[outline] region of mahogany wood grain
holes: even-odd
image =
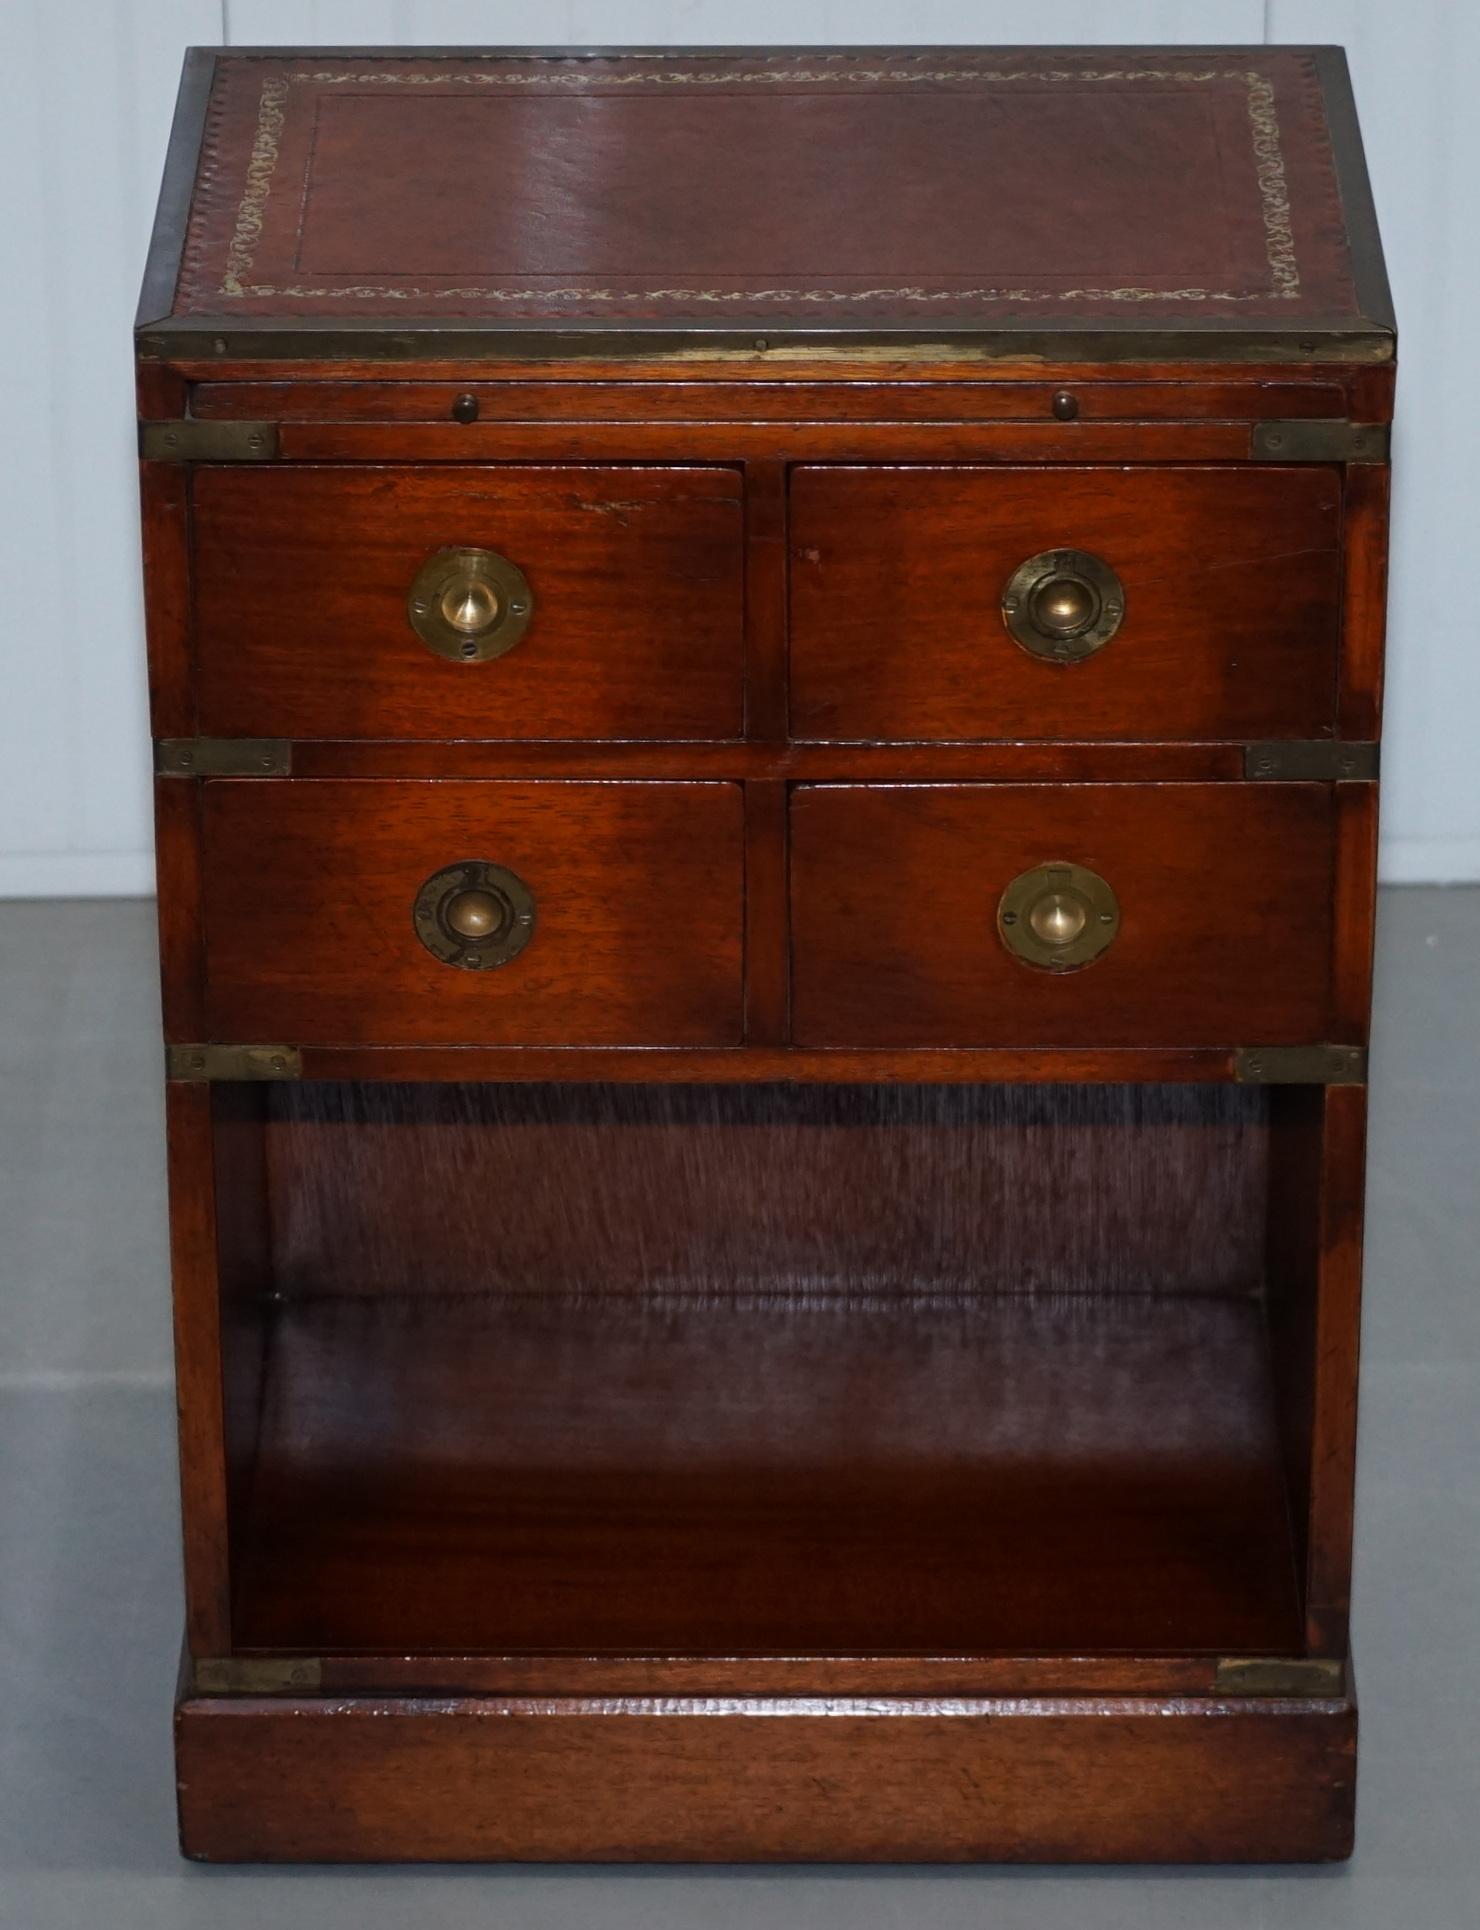
[[[228,1542],[228,1478],[221,1357],[221,1309],[210,1086],[168,1082],[165,1089],[166,1149],[169,1191],[169,1227],[179,1439],[187,1650],[196,1656],[227,1653],[232,1639]]]
[[[1318,1215],[1320,1262],[1315,1284],[1315,1331],[1311,1375],[1312,1418],[1310,1539],[1304,1585],[1307,1642],[1315,1652],[1340,1655],[1348,1640],[1352,1564],[1367,1102],[1366,1087],[1330,1088],[1325,1094],[1321,1185],[1313,1208]]]
[[[1388,546],[1391,472],[1387,465],[1353,466],[1348,472],[1345,493],[1345,527],[1340,725],[1342,736],[1376,738],[1381,716],[1388,577]]]
[[[792,481],[792,729],[802,739],[1323,737],[1335,722],[1341,501],[1339,472],[1323,467],[1115,470],[852,468],[798,468]],[[1035,657],[1005,627],[1000,601],[1013,570],[1039,552],[1065,547],[1086,550],[1113,567],[1124,587],[1125,615],[1118,632],[1093,656],[1064,666]]]
[[[760,421],[703,423],[558,421],[459,424],[284,422],[278,436],[281,456],[294,464],[568,462],[708,463],[798,460],[853,462],[1009,461],[1072,465],[1084,463],[1201,463],[1246,461],[1252,453],[1250,422],[982,422],[967,418],[959,422],[879,423]]]
[[[745,729],[748,739],[764,741],[786,738],[788,622],[787,599],[787,466],[779,462],[754,462],[746,465],[746,616]]]
[[[1370,1018],[1376,909],[1378,829],[1378,789],[1373,783],[1339,783],[1334,788],[1336,842],[1334,896],[1333,992],[1342,1037],[1366,1038]]]
[[[1270,1095],[1265,1275],[1273,1390],[1288,1492],[1295,1563],[1303,1582],[1309,1567],[1313,1489],[1315,1350],[1321,1257],[1321,1206],[1324,1147],[1325,1091],[1317,1087],[1276,1088]]]
[[[204,938],[201,914],[200,794],[198,786],[190,782],[156,779],[154,789],[154,833],[163,1034],[169,1041],[192,1042],[204,1037]]]
[[[1242,786],[800,786],[792,800],[793,1038],[801,1045],[1196,1045],[1318,1042],[1332,1036],[1333,786],[1273,784]],[[1019,873],[1059,859],[1082,865],[1106,878],[1120,902],[1121,926],[1106,953],[1076,972],[1038,970],[1010,953],[995,929],[999,896]]]
[[[1243,1297],[879,1294],[726,1296],[695,1283],[670,1295],[484,1294],[459,1277],[445,1296],[288,1297],[274,1315],[252,1516],[237,1565],[236,1635],[249,1648],[386,1651],[468,1649],[700,1654],[1189,1651],[1290,1654],[1301,1626],[1260,1307]]]
[[[740,732],[742,693],[742,487],[735,469],[353,470],[204,467],[194,480],[196,658],[200,730],[214,735],[365,737],[732,737]],[[486,662],[456,663],[432,653],[411,628],[406,600],[419,569],[439,548],[486,547],[515,561],[529,580],[534,612],[527,632],[507,654]]]
[[[1226,1862],[1335,1859],[1351,1853],[1357,1716],[1352,1701],[1226,1701],[1171,1697],[981,1699],[394,1699],[185,1699],[176,1713],[181,1831],[186,1854],[217,1861],[389,1860]]]
[[[228,1491],[228,1547],[235,1560],[235,1539],[247,1516],[247,1504],[257,1471],[270,1301],[266,1298],[274,1267],[268,1193],[267,1091],[261,1085],[224,1083],[211,1087],[211,1128],[219,1301],[223,1439]]]
[[[203,785],[204,920],[207,939],[206,1017],[212,1038],[293,1042],[734,1045],[742,1031],[743,810],[739,786],[642,783],[414,783],[399,781],[214,780]],[[535,934],[522,952],[503,966],[474,971],[443,963],[420,942],[412,918],[417,893],[433,872],[468,859],[499,864],[515,872],[535,896]]]
[[[157,737],[194,735],[195,708],[191,641],[190,524],[190,483],[188,471],[178,464],[143,462],[139,465],[142,553],[146,584],[145,624],[152,730]]]
[[[724,1296],[823,1299],[991,1294],[1253,1296],[1264,1279],[1267,1091],[1216,1084],[1062,1086],[537,1084],[492,1082],[431,1085],[308,1082],[269,1085],[265,1155],[273,1232],[267,1284],[276,1295],[390,1296],[438,1304],[448,1293],[682,1299]],[[487,1201],[498,1198],[497,1235],[490,1243]]]
[[[462,740],[443,742],[299,740],[292,747],[292,771],[298,777],[627,777],[747,780],[773,783],[789,779],[880,781],[917,779],[1042,780],[1244,780],[1245,746],[1240,743],[1049,742],[942,744],[791,744],[782,742],[672,743],[594,742],[505,743]]]
[[[622,420],[748,423],[773,419],[830,421],[1053,420],[1053,397],[1065,384],[1039,380],[975,382],[845,380],[819,381],[586,380],[471,380],[464,384],[388,379],[383,369],[371,380],[203,382],[192,388],[191,413],[201,419],[448,422],[459,395],[475,396],[481,421]],[[1070,382],[1080,420],[1153,421],[1338,418],[1346,411],[1346,390],[1341,381],[1081,381]]]
[[[785,1043],[789,1032],[789,908],[787,866],[787,787],[782,783],[750,782],[745,787],[745,1037],[747,1046],[773,1046]]]

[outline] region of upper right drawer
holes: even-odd
[[[802,740],[1138,739],[1145,740],[1315,738],[1334,732],[1340,615],[1341,480],[1335,467],[1036,468],[799,467],[791,489],[791,732]]]

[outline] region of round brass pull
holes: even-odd
[[[1104,878],[1081,866],[1063,861],[1035,867],[1012,880],[1001,895],[997,915],[998,932],[1007,948],[1025,963],[1054,972],[1072,971],[1092,962],[1110,945],[1119,930],[1120,910],[1114,891]]]
[[[520,640],[532,618],[533,597],[523,572],[507,558],[485,549],[457,547],[439,550],[427,559],[415,578],[408,597],[408,617],[415,632],[437,655],[461,663],[487,662],[504,654]]]
[[[1010,634],[1024,649],[1050,662],[1073,663],[1093,654],[1112,638],[1124,618],[1126,598],[1117,573],[1099,557],[1077,549],[1043,551],[1023,562],[1008,579],[1002,594],[1003,619]]]
[[[471,859],[450,865],[429,876],[420,888],[413,907],[413,925],[419,939],[441,962],[467,969],[487,969],[508,963],[526,947],[535,932],[535,899],[524,881],[504,866]]]

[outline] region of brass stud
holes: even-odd
[[[447,902],[443,912],[444,921],[454,931],[466,938],[482,938],[495,932],[504,923],[506,908],[489,892],[477,889],[467,889],[453,895]]]
[[[1082,934],[1088,921],[1088,910],[1082,901],[1067,893],[1052,891],[1045,894],[1034,903],[1028,914],[1029,927],[1042,943],[1058,948],[1071,944]]]
[[[1044,579],[1034,591],[1030,601],[1031,619],[1037,628],[1054,638],[1074,638],[1090,627],[1099,613],[1101,600],[1091,584],[1080,578],[1068,575],[1054,575]]]
[[[443,595],[440,605],[441,613],[446,622],[465,635],[474,636],[492,626],[499,619],[500,599],[487,583],[468,577],[452,584]]]

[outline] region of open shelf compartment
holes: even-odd
[[[277,1652],[759,1656],[1300,1653],[1303,1643],[1302,1388],[1315,1283],[1310,1241],[1280,1208],[1282,1147],[1309,1137],[1309,1094],[1225,1085],[937,1086],[388,1085],[309,1083],[215,1089],[234,1647]]]

